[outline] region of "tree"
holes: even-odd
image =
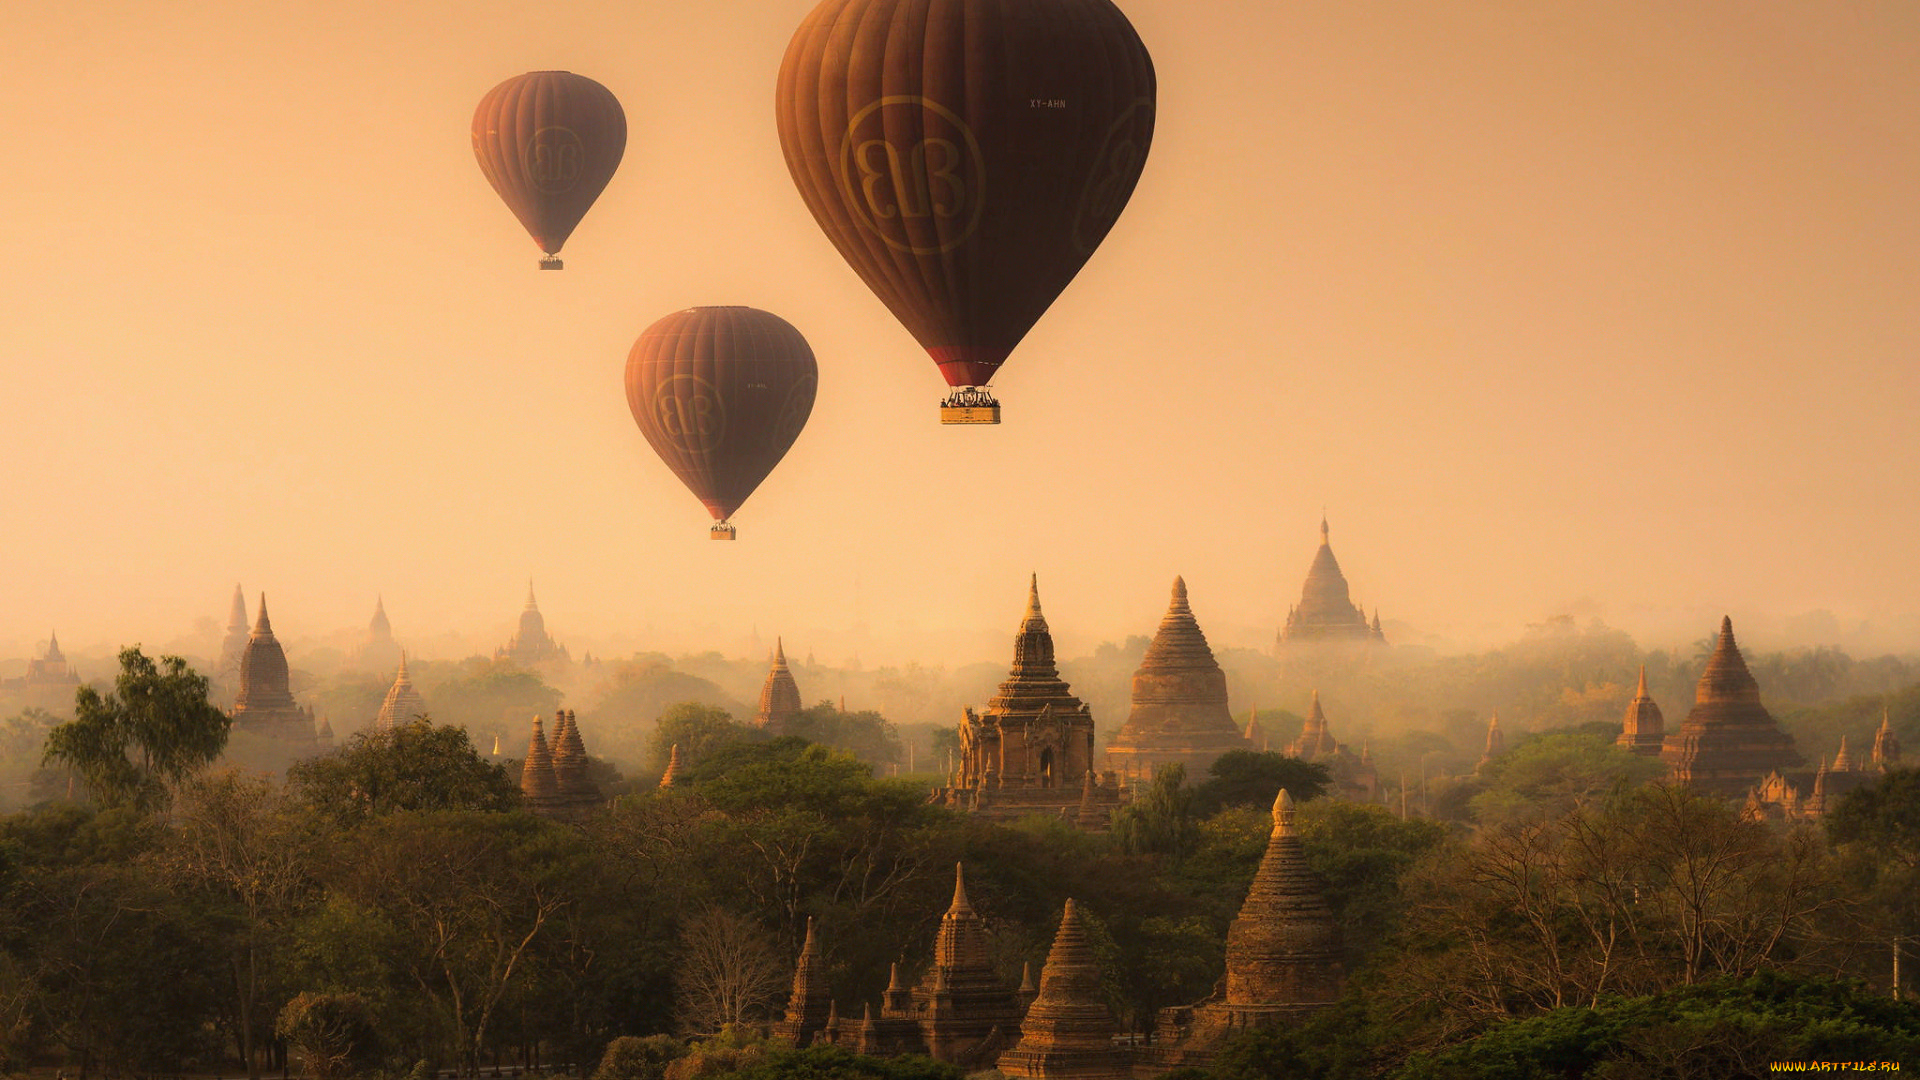
[[[1196,849],[1200,838],[1194,808],[1194,791],[1184,785],[1185,772],[1183,764],[1174,763],[1160,766],[1146,792],[1118,809],[1112,817],[1112,835],[1123,851],[1136,854],[1149,853],[1171,856],[1175,861],[1183,860]]]
[[[43,760],[67,765],[84,779],[93,798],[103,806],[129,805],[149,809],[165,803],[168,788],[218,757],[226,744],[232,719],[208,702],[208,680],[188,667],[181,657],[163,656],[158,666],[135,646],[120,651],[120,670],[113,693],[103,696],[90,686],[81,686],[75,693],[76,718],[49,730]]]
[[[365,999],[355,994],[316,994],[303,992],[288,1001],[276,1020],[275,1033],[299,1053],[314,1080],[332,1080],[336,1077],[362,1075],[368,1071],[374,1055],[374,1042],[370,1010]]]
[[[607,1045],[592,1080],[664,1080],[667,1065],[687,1054],[687,1046],[679,1040],[663,1034],[645,1037],[624,1036],[613,1040]]]
[[[1895,770],[1882,775],[1875,783],[1846,792],[1825,822],[1830,837],[1839,844],[1861,843],[1911,870],[1920,870],[1920,767]]]
[[[676,1014],[683,1031],[694,1034],[715,1034],[730,1024],[759,1022],[786,987],[788,970],[774,937],[751,919],[717,907],[709,907],[688,918],[682,925],[678,963],[675,970]]]
[[[1325,765],[1287,757],[1279,753],[1237,750],[1227,752],[1213,762],[1209,769],[1209,777],[1195,789],[1194,810],[1201,817],[1209,816],[1225,807],[1251,805],[1263,808],[1271,806],[1279,790],[1286,788],[1298,803],[1322,797],[1331,783],[1331,773]]]
[[[660,716],[650,749],[651,769],[664,772],[672,747],[678,745],[682,769],[693,766],[723,746],[733,743],[763,740],[767,735],[760,729],[737,723],[725,709],[690,701],[684,701],[671,707]]]
[[[221,937],[230,942],[230,971],[240,1056],[252,1078],[260,1076],[258,1030],[272,1011],[262,1009],[264,966],[273,944],[311,887],[305,843],[297,824],[283,809],[278,791],[264,780],[229,772],[188,784],[174,803],[172,832],[162,862],[178,883],[230,913],[235,932]]]
[[[1555,816],[1588,804],[1622,783],[1637,784],[1659,778],[1667,769],[1660,759],[1631,753],[1614,744],[1618,721],[1601,726],[1599,731],[1557,731],[1528,735],[1509,751],[1492,759],[1481,769],[1478,778],[1484,787],[1467,800],[1475,819],[1492,824],[1533,816]]]
[[[878,711],[844,711],[831,701],[822,701],[806,709],[790,722],[785,734],[803,738],[811,742],[843,750],[864,761],[875,764],[884,764],[904,759],[901,744],[891,724]]]
[[[287,770],[290,789],[296,798],[337,825],[349,825],[382,815],[405,811],[469,810],[503,812],[520,804],[518,782],[505,768],[480,755],[463,729],[413,721],[386,731],[358,731],[346,745],[330,753],[297,762]]]

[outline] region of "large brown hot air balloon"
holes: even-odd
[[[776,108],[780,139],[790,171],[810,211],[848,262],[933,358],[954,391],[943,404],[944,423],[998,423],[998,408],[983,387],[1111,229],[1140,177],[1155,122],[1155,79],[1150,57],[1128,21],[1110,0],[822,0],[793,35],[779,75]]]
[[[471,130],[474,151],[484,175],[544,253],[541,269],[562,269],[557,253],[612,177],[622,157],[627,137],[624,113],[611,91],[592,79],[564,71],[538,71],[507,79],[488,93],[476,107]]]
[[[796,328],[777,316],[748,306],[695,307],[665,316],[642,333],[631,349],[624,374],[627,398],[636,423],[652,447],[712,514],[711,538],[733,540],[735,527],[727,520],[780,461],[809,418],[817,385],[817,364],[808,343]]]

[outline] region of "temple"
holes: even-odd
[[[1698,684],[1695,704],[1679,728],[1666,735],[1660,757],[1668,763],[1673,780],[1701,791],[1733,797],[1746,795],[1758,779],[1772,772],[1787,770],[1804,763],[1790,736],[1780,730],[1761,702],[1758,688],[1736,644],[1730,618],[1723,618],[1719,639]]]
[[[1632,753],[1645,756],[1655,756],[1661,753],[1665,737],[1663,715],[1649,694],[1645,666],[1641,664],[1636,692],[1625,713],[1621,733],[1616,740],[1616,745]]]
[[[783,1018],[772,1025],[770,1037],[802,1049],[811,1044],[825,1032],[834,1010],[816,936],[813,919],[808,917],[804,941]]]
[[[1085,777],[1093,765],[1094,724],[1089,710],[1058,675],[1050,630],[1040,608],[1036,576],[1030,583],[1029,601],[1016,638],[1013,667],[982,715],[966,708],[959,729],[959,756],[946,787],[933,789],[931,801],[1004,820],[1035,814],[1075,817],[1084,802]],[[1096,787],[1098,808],[1109,812],[1119,801],[1118,784],[1110,775]]]
[[[1151,775],[1158,765],[1177,762],[1184,765],[1188,782],[1199,783],[1213,762],[1224,753],[1251,747],[1229,714],[1226,679],[1191,611],[1183,578],[1175,577],[1168,609],[1131,680],[1131,708],[1127,721],[1106,745],[1107,762],[1124,775]]]
[[[401,649],[393,637],[390,624],[384,609],[383,597],[376,596],[376,608],[362,641],[354,650],[352,661],[357,668],[379,671],[388,669],[400,660]]]
[[[408,673],[405,655],[403,651],[394,682],[388,691],[376,716],[373,727],[376,732],[389,732],[402,725],[426,718],[428,711],[423,697],[413,686]]]
[[[555,820],[577,822],[588,816],[602,801],[601,792],[588,775],[588,760],[573,712],[569,710],[556,710],[552,739],[547,738],[540,716],[533,717],[527,756],[522,766],[521,787],[523,803],[532,813]]]
[[[1875,771],[1884,773],[1900,767],[1901,747],[1898,739],[1891,727],[1889,709],[1883,705],[1883,715],[1881,724],[1876,733],[1871,752],[1871,761]]]
[[[57,632],[50,631],[49,641],[39,657],[29,660],[24,676],[18,681],[21,686],[28,689],[52,689],[57,690],[78,685],[80,681],[77,674],[61,652],[57,638]]]
[[[1147,1078],[1175,1068],[1208,1066],[1224,1040],[1246,1029],[1293,1022],[1338,1000],[1344,983],[1339,926],[1326,898],[1327,883],[1308,866],[1294,823],[1294,803],[1284,788],[1275,800],[1270,840],[1243,906],[1228,930],[1225,977],[1209,999],[1193,1006],[1163,1010],[1156,1019],[1156,1041],[1137,1058],[1133,1074]]]
[[[1299,736],[1282,749],[1285,755],[1326,766],[1333,782],[1327,794],[1348,801],[1370,803],[1378,802],[1380,797],[1378,776],[1370,755],[1365,749],[1357,756],[1347,745],[1336,740],[1330,731],[1318,691],[1312,692],[1308,715]]]
[[[1113,1044],[1118,1027],[1102,993],[1101,972],[1072,899],[1067,900],[1059,929],[1041,973],[1039,984],[1021,1023],[1020,1041],[998,1059],[997,1067],[1004,1076],[1040,1080],[1126,1080],[1130,1075],[1126,1053]]]
[[[802,710],[801,696],[784,654],[783,642],[777,637],[775,648],[770,656],[770,667],[760,695],[755,724],[777,737],[791,733],[789,729]]]
[[[528,593],[515,635],[493,655],[496,660],[510,660],[523,667],[532,667],[557,662],[569,662],[569,653],[549,635],[536,602],[531,581]]]
[[[1330,547],[1328,526],[1324,516],[1321,525],[1321,542],[1305,581],[1300,602],[1290,610],[1285,624],[1276,636],[1276,648],[1282,650],[1291,645],[1314,643],[1385,643],[1377,611],[1370,622],[1360,607],[1351,601],[1348,584]]]
[[[312,744],[317,736],[313,710],[298,706],[291,693],[289,668],[283,649],[274,636],[263,593],[256,620],[239,660],[239,689],[231,715],[235,729],[295,743]]]
[[[240,585],[236,584],[231,602],[229,619],[222,642],[218,671],[224,676],[238,675],[241,657],[246,647],[251,624],[248,617],[243,593]]]

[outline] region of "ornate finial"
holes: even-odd
[[[1025,616],[1028,619],[1042,618],[1040,603],[1037,591],[1037,572],[1030,575],[1030,591]]]
[[[1019,988],[1021,993],[1037,993],[1037,988],[1032,975],[1030,962],[1023,962],[1022,980]],[[1067,909],[1071,913],[1071,906]]]
[[[1170,613],[1190,613],[1187,590],[1182,576],[1176,576],[1173,584],[1170,608]]]
[[[1325,719],[1317,689],[1313,689],[1312,694],[1309,718],[1309,723],[1317,722],[1324,725]]]
[[[407,661],[407,654],[406,650],[402,649],[398,674],[398,679],[404,680],[408,678]]]
[[[262,635],[271,634],[271,628],[264,591],[262,592],[259,609],[253,630],[253,634]]]
[[[776,636],[776,647],[772,659],[773,664],[778,667],[787,667],[787,661],[784,655],[783,640],[780,636]]]
[[[501,752],[500,747],[500,735],[495,733],[491,756],[499,756]]]
[[[963,864],[956,862],[955,888],[948,915],[971,914],[972,910],[964,886]]]
[[[904,989],[899,973],[899,965],[897,961],[889,964],[889,983],[887,988],[888,992],[897,992]]]
[[[1329,529],[1324,506],[1323,513],[1320,529],[1323,545],[1329,542]]]
[[[533,584],[533,580],[530,576],[528,584],[528,590],[527,599],[525,603],[525,610],[532,611],[537,610],[537,606],[534,593]]]
[[[677,743],[673,743],[670,748],[669,762],[658,785],[662,788],[670,788],[674,786],[681,766]]]
[[[1639,667],[1638,683],[1635,695],[1636,699],[1647,699],[1649,696],[1645,665],[1641,664]]]
[[[808,916],[802,951],[802,957],[818,956],[818,949],[813,916]]]
[[[1295,834],[1294,820],[1295,810],[1295,803],[1287,790],[1283,787],[1279,792],[1273,805],[1274,836],[1289,836]]]

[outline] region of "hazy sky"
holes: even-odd
[[[795,194],[774,133],[772,81],[807,2],[30,1],[10,8],[0,107],[7,143],[0,313],[0,657],[21,657],[54,626],[71,650],[170,640],[225,609],[234,582],[266,592],[284,640],[363,625],[381,592],[402,643],[458,632],[487,645],[505,638],[531,574],[558,637],[635,648],[741,647],[750,629],[818,642],[823,658],[1002,659],[1033,570],[1064,647],[1153,630],[1177,572],[1216,645],[1265,645],[1300,589],[1324,505],[1356,597],[1402,639],[1494,643],[1560,611],[1599,616],[1656,644],[1707,636],[1724,610],[1760,634],[1906,651],[1919,647],[1920,423],[1920,7],[1907,0],[1593,0],[1584,3],[1124,0],[1159,73],[1159,124],[1144,177],[1115,231],[995,379],[1006,422],[997,428],[941,428],[936,368],[842,262]],[[624,355],[641,329],[679,307],[736,302],[777,312],[807,335],[821,363],[817,407],[787,459],[738,514],[739,542],[710,543],[705,513],[642,441],[621,392]],[[565,272],[536,271],[537,251],[479,173],[467,139],[472,107],[500,79],[545,67],[589,74],[620,97],[631,131],[622,169],[565,248]]]

